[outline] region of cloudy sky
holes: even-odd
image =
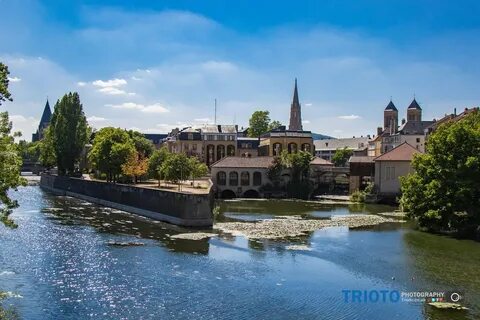
[[[382,121],[382,112],[391,96],[402,117],[414,94],[424,110],[424,118],[435,118],[453,110],[480,104],[480,1],[404,0],[245,1],[199,0],[154,1],[84,0],[0,0],[0,59],[10,67],[10,88],[15,100],[0,107],[9,111],[15,126],[28,138],[38,124],[47,96],[52,104],[67,91],[78,91],[90,123],[97,128],[109,125],[155,133],[166,132],[178,125],[212,123],[214,115],[214,98],[218,101],[217,123],[247,125],[249,116],[255,110],[269,110],[273,119],[288,123],[294,78],[298,80],[305,129],[338,137],[345,137],[373,134]]]

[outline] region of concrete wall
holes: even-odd
[[[44,189],[55,193],[79,198],[94,203],[137,214],[154,219],[178,225],[197,227],[207,227],[213,225],[213,216],[212,211],[214,198],[212,190],[207,194],[190,194],[178,192],[151,189],[119,184],[114,184],[97,181],[93,181],[45,174],[41,176],[40,186]]]
[[[400,194],[400,184],[399,177],[407,175],[413,171],[410,161],[375,161],[375,184],[380,194]]]

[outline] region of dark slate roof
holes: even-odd
[[[426,129],[434,123],[434,121],[407,121],[407,122],[399,127],[399,133],[407,135],[420,135],[425,133],[425,129]]]
[[[218,161],[212,165],[212,168],[267,168],[273,163],[274,157],[265,156],[259,157],[240,157],[234,156],[236,157],[226,157]]]
[[[159,143],[164,139],[166,139],[168,135],[166,134],[151,134],[145,133],[147,134],[143,134],[146,139],[153,141],[154,144],[158,144]]]
[[[397,109],[391,100],[390,101],[386,108],[385,109],[385,110],[389,110],[398,111]]]
[[[40,121],[40,125],[44,124],[48,124],[50,122],[52,114],[49,103],[48,99],[47,101]]]
[[[410,161],[412,160],[414,155],[421,152],[406,142],[405,142],[393,149],[388,152],[385,153],[374,159],[374,161]]]
[[[415,98],[414,98],[410,105],[409,105],[408,109],[413,109],[422,110],[418,103],[417,102]]]

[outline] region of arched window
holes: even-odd
[[[226,173],[223,171],[219,171],[217,174],[217,184],[222,186],[226,185]]]
[[[309,143],[305,143],[303,144],[302,145],[302,151],[309,152],[311,152],[311,148]]]
[[[254,186],[258,186],[262,185],[262,176],[261,172],[254,172],[253,177],[253,184]]]
[[[225,157],[225,146],[223,145],[218,145],[217,148],[217,161]]]
[[[235,146],[232,145],[228,145],[227,148],[227,155],[230,156],[235,156]]]
[[[238,173],[234,171],[229,173],[229,185],[232,186],[238,186]]]
[[[297,144],[292,142],[293,143],[289,143],[288,146],[288,153],[296,153],[297,151]]]
[[[207,148],[207,165],[211,165],[214,161],[215,163],[214,155],[215,157],[214,152],[215,146],[213,145],[208,145]]]
[[[282,151],[282,147],[281,143],[274,143],[273,146],[273,156],[280,156]]]
[[[245,171],[241,173],[241,185],[244,186],[248,186],[250,183],[250,176],[249,172],[247,172]]]

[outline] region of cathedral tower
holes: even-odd
[[[386,131],[391,134],[393,134],[397,132],[398,124],[398,111],[397,109],[391,100],[387,106],[384,111],[384,131]]]
[[[295,77],[295,83],[293,99],[291,106],[290,121],[289,126],[289,130],[296,131],[302,131],[303,129],[301,115],[301,106],[299,102],[297,84],[297,80]]]

